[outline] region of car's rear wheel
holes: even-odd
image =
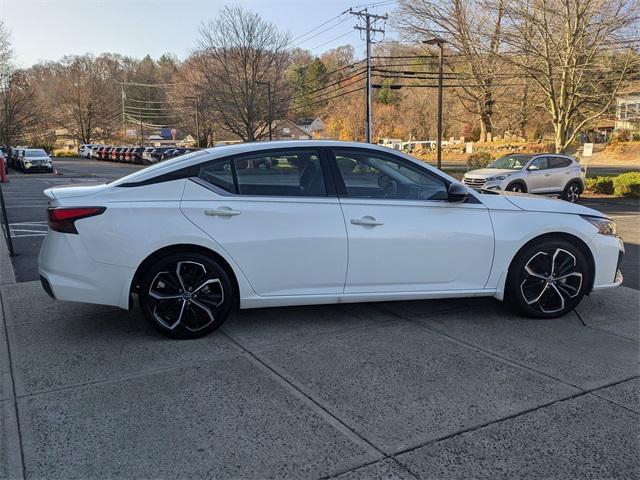
[[[589,281],[589,269],[584,255],[575,245],[560,239],[547,239],[527,246],[519,252],[509,269],[505,299],[518,311],[527,316],[537,318],[553,318],[561,316],[571,311],[577,306],[588,289]]]
[[[582,192],[581,185],[577,182],[574,181],[569,183],[565,188],[563,192],[562,198],[567,201],[574,203],[579,199]]]
[[[144,271],[140,289],[140,304],[146,319],[162,333],[169,337],[185,339],[202,337],[219,327],[226,319],[232,308],[234,295],[232,283],[226,272],[214,259],[196,252],[171,254],[157,261]]]

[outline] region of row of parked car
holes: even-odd
[[[150,164],[165,160],[191,152],[193,149],[186,148],[166,147],[156,147],[126,146],[122,147],[103,145],[91,145],[87,144],[81,146],[79,150],[79,155],[86,158],[90,158],[100,160],[115,161],[139,164]]]

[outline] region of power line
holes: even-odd
[[[362,86],[352,90],[344,92],[341,93],[330,97],[324,98],[308,104],[302,106],[296,107],[291,108],[290,110],[297,110],[311,106],[315,105],[316,104],[323,103],[329,100],[341,97],[346,95],[363,90],[367,87],[366,86]]]

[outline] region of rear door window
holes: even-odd
[[[573,162],[569,159],[564,157],[548,157],[548,160],[549,168],[565,168],[569,167],[572,163]]]

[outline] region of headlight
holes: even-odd
[[[507,178],[506,176],[497,176],[495,177],[491,177],[486,180],[488,181],[501,181]]]
[[[581,217],[596,227],[598,231],[598,233],[604,235],[617,236],[617,229],[616,225],[614,221],[607,218],[581,215]]]

